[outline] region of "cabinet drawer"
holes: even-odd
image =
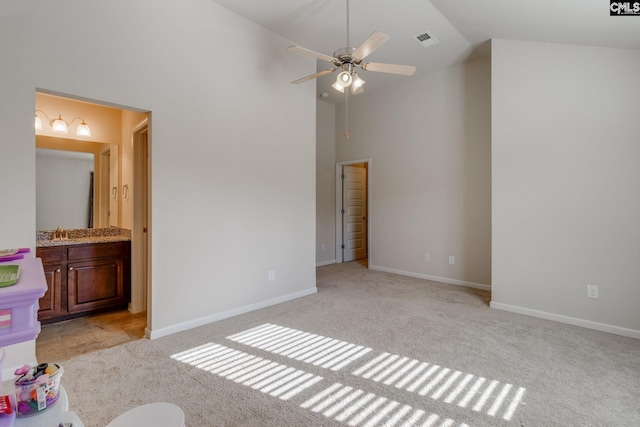
[[[117,242],[119,243],[106,243],[85,245],[73,246],[68,246],[68,255],[67,253],[68,260],[76,260],[94,258],[111,257],[124,255],[124,249],[125,247],[123,243]]]
[[[43,263],[56,262],[60,262],[62,259],[63,251],[66,248],[58,247],[43,247],[41,248],[36,248],[36,257],[41,258]]]

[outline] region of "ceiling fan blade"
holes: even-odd
[[[337,59],[331,56],[320,53],[304,48],[297,46],[290,46],[286,49],[292,52],[312,57],[330,62],[335,62]]]
[[[293,81],[290,83],[297,84],[302,83],[312,79],[320,77],[331,73],[335,71],[336,69],[334,68],[330,68],[332,69],[327,69],[299,79]]]
[[[387,41],[389,40],[389,36],[383,33],[376,31],[369,36],[361,45],[357,47],[351,55],[355,64],[359,63],[376,49]]]
[[[362,69],[369,71],[388,73],[395,74],[410,76],[414,74],[416,69],[416,66],[402,65],[379,63],[374,63],[370,62],[361,65]]]

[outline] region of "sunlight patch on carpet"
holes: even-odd
[[[406,427],[419,425],[429,427],[435,426],[446,427],[457,425],[461,427],[468,427],[466,423],[458,424],[452,419],[448,418],[443,419],[437,414],[429,414],[421,409],[415,409],[408,405],[369,393],[335,382],[300,405],[302,407],[351,426],[361,425],[365,427],[384,426],[399,426]]]
[[[323,381],[322,377],[212,342],[171,355],[171,359],[235,382],[283,400],[288,400],[296,396],[305,401],[299,406],[352,427],[401,426],[406,427],[419,425],[429,427],[470,427],[464,423],[457,423],[452,419],[433,414],[372,393],[337,383],[320,390],[311,387]]]
[[[511,384],[488,379],[437,365],[384,352],[354,370],[353,375],[432,399],[470,409],[475,412],[484,413],[492,417],[500,417],[507,421],[511,420],[518,407],[522,402],[526,389],[522,387],[515,387]],[[368,354],[372,349],[354,344],[274,324],[267,323],[227,337],[229,340],[262,350],[336,371]]]
[[[287,400],[322,380],[321,377],[252,355],[220,345],[209,343],[195,348],[171,355],[173,359],[219,376],[247,386],[283,400]]]
[[[508,383],[502,384],[496,380],[489,381],[485,378],[439,366],[387,353],[382,353],[353,371],[353,375],[368,379],[424,396],[449,403],[453,403],[462,408],[470,408],[476,412],[484,412],[488,415],[494,417],[501,415],[504,420],[510,420],[521,402],[526,389],[521,387],[515,389],[513,385]]]
[[[226,338],[236,342],[293,359],[336,371],[341,369],[368,353],[372,349],[346,342],[272,324],[265,324]]]

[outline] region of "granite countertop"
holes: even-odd
[[[107,228],[85,229],[71,229],[62,231],[63,239],[56,238],[56,231],[41,231],[37,233],[36,240],[36,247],[48,247],[100,243],[126,241],[131,241],[131,230],[123,229],[115,227]]]
[[[77,245],[81,244],[102,243],[108,242],[129,241],[132,239],[128,236],[120,235],[115,235],[111,236],[97,236],[77,238],[70,238],[66,240],[36,240],[36,247],[51,247],[56,246]]]

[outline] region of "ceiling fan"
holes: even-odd
[[[411,76],[416,70],[415,66],[368,62],[363,62],[365,58],[388,40],[389,36],[376,30],[363,42],[357,48],[349,47],[349,0],[346,0],[346,16],[347,20],[346,39],[346,47],[336,50],[331,57],[296,45],[288,47],[289,51],[333,63],[334,67],[292,81],[293,84],[298,84],[341,70],[335,82],[332,87],[338,91],[346,94],[345,88],[350,88],[352,94],[358,94],[364,91],[363,86],[365,81],[358,76],[355,69],[359,67],[363,70],[377,72]]]

